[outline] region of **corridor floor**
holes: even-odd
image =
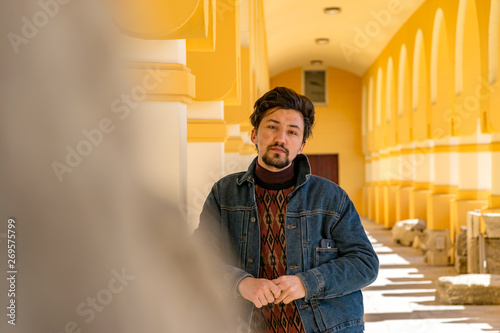
[[[440,305],[435,302],[435,283],[438,277],[443,276],[457,275],[453,266],[441,267],[432,267],[423,262],[423,256],[419,250],[393,243],[391,232],[382,226],[366,218],[362,218],[363,224],[380,259],[380,270],[378,278],[374,283],[363,290],[365,310],[366,333],[466,333],[493,332],[500,333],[500,305],[490,306],[458,306]]]

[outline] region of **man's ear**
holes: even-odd
[[[300,148],[298,154],[301,154],[304,148],[305,148],[306,142],[303,142],[303,143]]]
[[[251,134],[251,138],[252,144],[253,142],[256,146],[257,144],[257,140],[256,138],[257,132],[255,128],[253,128]]]

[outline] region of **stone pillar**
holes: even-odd
[[[379,173],[380,161],[379,162],[380,157],[378,152],[371,153],[371,169],[370,167],[371,173],[371,197],[370,214],[372,214],[368,217],[378,223],[379,223],[379,218],[380,214],[379,205],[380,198],[378,192],[380,177]]]
[[[224,114],[223,110],[224,104],[221,100],[214,102],[194,102],[187,107],[188,123],[187,150],[188,166],[187,170],[188,178],[188,198],[186,210],[189,230],[192,231],[199,225],[199,216],[203,207],[204,202],[214,183],[224,176],[224,145],[227,135],[226,126],[223,119]]]
[[[392,228],[395,224],[397,222],[396,217],[396,203],[397,191],[399,183],[399,177],[397,176],[398,160],[399,153],[397,149],[389,149],[388,156],[388,166],[387,164],[388,171],[385,171],[385,177],[388,183],[385,189],[384,194],[384,224],[386,228]]]
[[[377,185],[375,192],[375,200],[376,204],[375,209],[375,221],[379,224],[385,224],[385,196],[384,194],[388,183],[388,179],[386,171],[388,170],[389,155],[387,150],[383,149],[379,151],[377,166],[377,176],[378,180]]]
[[[477,133],[471,136],[461,137],[458,149],[458,164],[459,166],[458,191],[456,200],[452,201],[451,208],[451,239],[455,240],[455,234],[459,232],[460,227],[466,225],[467,212],[472,210],[486,208],[488,203],[488,199],[491,193],[492,174],[491,169],[491,153],[489,150],[491,139],[490,134],[480,134],[479,127]]]
[[[458,138],[435,139],[435,145],[432,149],[435,164],[434,171],[434,183],[432,187],[432,193],[427,199],[427,223],[428,229],[435,230],[446,229],[450,230],[450,217],[451,201],[455,199],[458,186]]]
[[[185,40],[144,40],[123,36],[121,45],[123,58],[129,62],[125,65],[133,80],[134,85],[128,93],[122,94],[120,102],[112,104],[112,109],[123,121],[124,127],[128,127],[132,134],[130,138],[130,149],[134,156],[134,167],[139,181],[156,196],[178,207],[185,207],[187,200],[187,144],[186,135],[187,107],[186,103],[190,103],[194,95],[194,77],[185,65],[186,61]]]
[[[368,200],[367,211],[367,215],[370,220],[375,220],[375,190],[374,192],[375,184],[373,166],[374,165],[373,156],[370,152],[367,156],[366,171],[367,194]]]
[[[410,218],[414,218],[426,220],[427,218],[427,198],[431,192],[429,189],[434,181],[434,159],[431,153],[433,142],[429,140],[416,144],[413,149],[412,160],[414,171],[413,190],[410,195]]]
[[[500,133],[492,133],[492,143],[490,144],[491,158],[491,170],[492,172],[491,177],[492,185],[491,190],[491,194],[489,198],[488,209],[500,209],[500,173],[497,171],[500,170]]]
[[[143,102],[136,112],[131,115],[129,120],[133,133],[133,140],[131,150],[134,155],[134,165],[141,183],[147,188],[162,199],[180,208],[185,206],[187,199],[187,178],[186,109],[186,105],[178,102]]]
[[[396,220],[399,221],[411,218],[410,217],[410,196],[413,189],[414,172],[414,168],[412,160],[413,148],[412,144],[408,144],[410,145],[401,146],[399,160],[398,172],[399,178],[399,187],[397,191],[396,202]]]

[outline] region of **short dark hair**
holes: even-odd
[[[254,106],[254,110],[250,117],[251,125],[257,130],[261,121],[266,115],[268,110],[275,109],[290,109],[298,111],[302,114],[304,121],[304,129],[303,142],[306,142],[307,138],[312,134],[312,128],[314,124],[315,111],[314,106],[310,99],[297,93],[293,90],[285,87],[276,87],[266,93],[255,102]]]

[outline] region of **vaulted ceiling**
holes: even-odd
[[[399,29],[425,0],[270,0],[264,0],[264,9],[268,50],[269,67],[271,76],[293,67],[302,66],[311,66],[311,60],[321,60],[324,66],[331,66],[343,69],[361,76],[373,62]],[[340,13],[333,15],[328,15],[324,13],[325,8],[340,7]],[[320,45],[314,41],[319,38],[326,38],[330,41],[326,44]]]

